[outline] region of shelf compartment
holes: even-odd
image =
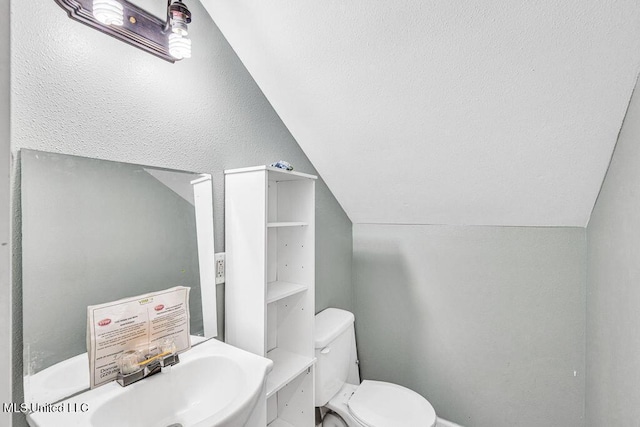
[[[279,418],[276,418],[275,420],[268,424],[268,427],[294,427],[293,425]]]
[[[270,222],[266,224],[268,228],[293,227],[301,227],[308,226],[308,222]]]
[[[276,393],[299,375],[315,364],[316,358],[303,356],[279,348],[275,348],[267,353],[267,357],[274,362],[273,369],[267,378],[267,399]]]
[[[279,300],[296,294],[307,290],[308,286],[290,282],[280,281],[274,281],[267,284],[267,304],[270,304]]]

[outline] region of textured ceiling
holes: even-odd
[[[640,4],[636,0],[440,1],[399,1],[201,0],[236,52],[354,223],[586,226],[600,188],[636,78],[640,62]]]

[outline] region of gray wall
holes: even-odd
[[[588,249],[587,320],[587,351],[586,416],[587,426],[637,426],[640,419],[640,387],[637,382],[640,375],[639,355],[640,348],[640,235],[640,92],[635,88],[610,166],[587,229]]]
[[[354,224],[354,275],[356,328],[362,377],[395,382],[416,390],[431,402],[439,416],[469,427],[560,426],[583,426],[584,379],[586,247],[585,230],[577,228],[529,228],[369,225]]]
[[[194,18],[189,32],[193,42],[193,58],[174,64],[168,63],[69,19],[61,8],[52,0],[37,3],[13,0],[11,25],[12,37],[11,61],[12,117],[11,143],[13,152],[26,148],[209,173],[213,174],[216,251],[224,251],[224,169],[264,164],[281,159],[288,160],[300,171],[316,173],[313,167],[216,26],[197,1],[189,2]],[[316,309],[320,310],[330,304],[351,308],[351,222],[321,179],[317,187],[317,254]],[[223,288],[219,287],[219,316],[223,313]],[[15,184],[13,200],[15,206],[19,187]],[[13,331],[17,333],[23,325],[17,323]],[[19,165],[14,164],[14,180]],[[14,367],[14,373],[21,372],[19,367]],[[15,277],[18,288],[21,278]]]
[[[12,336],[11,332],[12,314],[10,299],[10,207],[10,91],[9,80],[10,76],[9,13],[2,13],[0,17],[0,402],[11,402],[11,382]],[[12,414],[0,413],[0,426],[8,425]],[[8,11],[9,6],[9,0],[0,0],[0,10]]]

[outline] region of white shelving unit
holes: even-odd
[[[314,344],[313,340],[315,279],[315,184],[316,176],[263,166],[225,171],[225,250],[226,254],[225,321],[225,335],[227,343],[273,360],[274,366],[267,379],[267,424],[271,427],[314,427]]]
[[[297,293],[306,291],[309,287],[306,285],[302,285],[297,283],[293,283],[281,281],[275,281],[267,283],[267,304],[270,304],[284,298],[288,297]]]
[[[307,226],[308,226],[308,223],[302,222],[271,222],[266,224],[268,228],[286,227]]]
[[[296,427],[291,424],[290,424],[285,421],[279,419],[275,419],[271,424],[270,422],[269,427]]]

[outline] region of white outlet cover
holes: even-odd
[[[215,253],[215,283],[220,284],[225,283],[225,253]],[[223,264],[219,267],[220,262]]]

